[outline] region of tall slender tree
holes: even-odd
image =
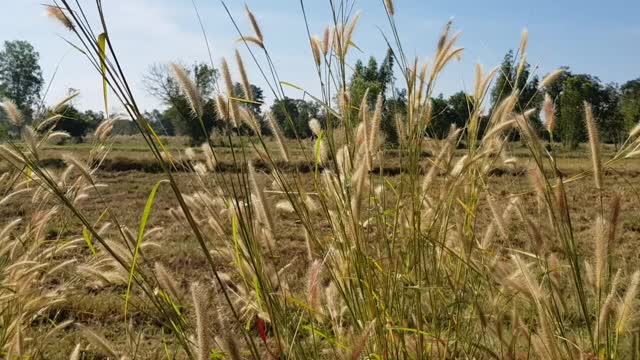
[[[28,41],[5,41],[3,50],[0,53],[0,95],[5,96],[13,100],[27,117],[31,116],[34,107],[38,102],[44,81],[41,68],[39,64],[39,54]]]

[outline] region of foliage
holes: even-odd
[[[56,113],[62,116],[56,121],[53,130],[58,131],[63,131],[65,132],[78,141],[81,141],[83,136],[91,129],[96,127],[100,120],[97,118],[97,114],[92,112],[88,113],[83,113],[78,110],[71,104],[65,104],[57,109]],[[56,114],[49,114],[50,117]]]
[[[43,84],[42,72],[39,63],[39,54],[35,50],[31,44],[25,41],[5,41],[4,48],[0,53],[0,85],[1,93],[13,100],[26,115],[30,116],[33,108],[39,99]]]
[[[621,112],[626,129],[630,130],[640,122],[640,78],[633,80],[631,80],[622,85],[620,89],[621,95],[620,97],[619,110]]]
[[[198,118],[192,110],[188,100],[181,92],[179,84],[172,75],[167,65],[153,65],[145,76],[145,85],[149,93],[164,102],[169,108],[162,114],[162,118],[170,119],[174,133],[189,136],[192,144],[200,144],[205,142],[213,129],[222,127],[222,122],[218,117],[215,107],[215,102],[211,98],[218,76],[218,71],[206,63],[196,63],[188,72],[200,96],[206,100],[203,107],[202,120]],[[166,126],[168,122],[159,120],[166,130],[172,128]]]
[[[593,104],[595,117],[599,127],[607,140],[614,142],[620,141],[622,127],[620,115],[618,111],[617,102],[618,97],[617,90],[613,85],[603,86],[598,78],[585,74],[572,74],[564,81],[559,103],[558,132],[562,142],[565,146],[572,149],[576,148],[579,143],[587,140],[587,134],[584,124],[584,101]]]
[[[176,134],[175,127],[171,119],[170,110],[162,112],[156,109],[144,113],[145,118],[150,122],[155,132],[160,135],[169,136],[175,136]]]
[[[542,100],[538,88],[539,79],[536,74],[532,76],[529,64],[523,54],[519,54],[518,58],[511,49],[505,54],[502,63],[498,71],[494,86],[491,92],[491,102],[492,106],[491,111],[495,109],[497,105],[507,97],[512,94],[513,90],[517,90],[519,94],[516,106],[516,110],[521,112],[529,108],[538,106]],[[540,135],[542,132],[542,123],[536,113],[529,118],[531,123]]]
[[[470,96],[461,91],[451,95],[448,99],[444,99],[442,94],[436,98],[432,98],[433,114],[433,118],[426,132],[431,136],[441,139],[446,138],[453,124],[458,128],[463,128],[468,120],[474,107],[473,100]]]
[[[286,97],[283,99],[274,101],[274,103],[271,107],[271,112],[276,121],[281,128],[285,137],[290,138],[307,138],[311,136],[312,132],[309,126],[309,122],[312,118],[316,118],[320,120],[321,116],[320,107],[316,102],[299,99],[293,99]]]
[[[374,107],[377,97],[381,94],[385,103],[388,90],[395,79],[393,74],[394,58],[390,48],[379,67],[377,61],[374,57],[370,57],[366,67],[361,60],[357,60],[354,66],[354,70],[349,83],[349,92],[351,96],[351,103],[357,105],[361,104],[364,94],[368,91],[367,101],[370,107]],[[399,109],[398,102],[404,101],[402,92],[396,92],[391,105],[383,104],[384,112],[382,119],[382,130],[386,137],[387,143],[393,146],[398,146],[398,137],[395,126],[395,114],[394,109]],[[358,111],[354,110],[354,114]]]

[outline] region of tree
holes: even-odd
[[[83,114],[72,105],[66,104],[61,106],[57,113],[62,117],[53,125],[53,130],[65,132],[78,141],[81,141],[83,136],[92,128],[92,119]]]
[[[192,66],[188,72],[203,99],[208,99],[204,101],[202,120],[198,119],[194,114],[187,100],[182,94],[178,84],[173,77],[167,65],[153,65],[145,77],[144,82],[148,92],[162,101],[169,107],[163,115],[169,118],[177,133],[189,136],[193,146],[206,141],[211,132],[214,127],[223,128],[223,122],[218,118],[214,102],[211,97],[218,74],[217,70],[204,63],[199,63]]]
[[[451,125],[455,125],[458,129],[465,126],[473,109],[473,105],[472,98],[462,91],[460,91],[445,99],[441,93],[437,98],[432,98],[432,103],[433,107],[432,114],[432,121],[427,130],[430,135],[437,138],[443,138],[447,136]]]
[[[498,74],[495,85],[491,91],[491,96],[492,112],[502,100],[512,94],[514,90],[519,90],[519,97],[516,105],[514,111],[519,112],[523,112],[528,109],[535,108],[541,103],[542,99],[538,90],[539,80],[537,76],[531,76],[530,69],[530,65],[525,61],[520,74],[518,74],[519,59],[516,59],[513,50],[509,50],[505,55]],[[532,126],[540,133],[543,127],[537,113],[530,118]]]
[[[163,112],[156,109],[151,110],[153,111],[146,111],[143,115],[150,123],[155,132],[159,135],[170,136],[175,136],[175,128],[170,116],[169,115],[167,110]]]
[[[624,119],[620,110],[619,104],[620,102],[620,90],[616,84],[611,83],[601,88],[596,106],[597,115],[600,117],[599,122],[603,141],[607,143],[612,143],[617,145],[622,143],[626,137]]]
[[[270,133],[270,128],[263,119],[261,107],[264,100],[264,94],[263,89],[253,84],[250,84],[252,95],[253,95],[252,102],[240,102],[239,106],[246,108],[251,111],[257,120],[263,134],[267,134]],[[243,85],[237,82],[234,85],[234,92],[238,98],[246,99],[247,97],[244,91]],[[253,131],[248,125],[243,123],[240,127],[239,131],[246,133],[252,133]]]
[[[289,138],[295,138],[296,134],[300,138],[306,138],[311,137],[312,132],[308,124],[310,119],[317,118],[323,125],[324,121],[320,111],[320,107],[317,103],[300,99],[285,98],[281,100],[275,100],[271,108],[272,115],[278,123],[282,130],[284,135]]]
[[[625,127],[627,131],[633,128],[640,120],[640,78],[626,82],[626,83],[621,86],[620,93],[619,110],[623,119]]]
[[[587,135],[584,123],[584,101],[590,103],[593,107],[594,116],[601,131],[611,141],[615,141],[619,135],[615,131],[610,131],[609,127],[622,126],[618,123],[621,117],[617,111],[617,92],[614,85],[604,87],[598,78],[587,74],[579,74],[568,77],[564,82],[560,98],[560,115],[558,121],[558,133],[563,144],[567,147],[572,149],[576,148],[579,143],[587,140]]]
[[[367,100],[370,107],[374,106],[379,94],[383,95],[383,107],[384,111],[381,123],[381,128],[386,138],[388,144],[397,145],[397,136],[394,117],[398,109],[398,101],[402,102],[402,96],[407,96],[397,92],[394,96],[394,102],[393,106],[386,106],[387,99],[386,94],[388,89],[394,80],[393,71],[394,60],[392,51],[389,49],[382,63],[378,67],[378,61],[371,56],[366,67],[361,60],[357,61],[354,67],[354,72],[350,81],[349,90],[352,104],[359,106],[363,98],[366,91],[368,90]],[[355,109],[351,116],[355,116],[356,112]]]
[[[44,82],[41,69],[38,63],[40,55],[36,52],[31,44],[25,41],[6,41],[4,44],[4,50],[0,51],[0,93],[14,101],[27,117],[31,116],[34,106],[40,98],[40,93]]]

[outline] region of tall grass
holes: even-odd
[[[162,184],[149,184],[150,196],[137,233],[122,225],[117,213],[102,198],[97,169],[109,150],[111,119],[99,127],[88,161],[65,157],[68,167],[58,175],[40,165],[38,147],[54,134],[22,124],[22,142],[0,146],[0,154],[16,171],[4,175],[4,201],[31,193],[39,211],[24,227],[13,221],[1,233],[0,348],[8,358],[45,357],[33,332],[33,321],[52,320],[48,334],[74,322],[55,323],[56,315],[46,313],[72,289],[89,285],[100,289],[114,284],[122,286],[124,317],[132,293],[149,304],[148,314],[162,328],[162,357],[201,359],[225,355],[230,358],[311,358],[385,359],[408,358],[608,359],[637,357],[637,299],[640,275],[610,257],[616,247],[621,198],[605,204],[606,168],[638,153],[637,130],[607,162],[600,158],[597,127],[588,103],[584,110],[593,160],[594,190],[597,194],[593,254],[578,245],[566,188],[587,172],[567,179],[557,166],[556,156],[544,146],[529,119],[536,109],[519,109],[517,89],[503,99],[485,120],[483,108],[497,68],[487,71],[477,65],[474,88],[469,97],[470,117],[463,128],[452,128],[425,163],[424,148],[435,143],[425,136],[434,116],[431,101],[440,74],[451,61],[463,55],[451,21],[446,24],[429,63],[407,58],[394,17],[404,10],[389,0],[380,3],[387,13],[391,32],[388,40],[407,91],[406,116],[396,116],[399,141],[398,161],[403,172],[393,177],[384,176],[385,148],[381,132],[383,101],[354,103],[348,89],[348,54],[353,51],[359,13],[352,13],[352,1],[329,2],[333,24],[317,37],[307,28],[321,94],[308,94],[321,105],[327,118],[325,129],[312,119],[315,143],[282,141],[278,124],[266,114],[278,144],[275,148],[259,130],[254,137],[227,132],[234,167],[226,173],[217,172],[217,152],[210,140],[201,146],[204,161],[186,151],[195,171],[189,174],[194,191],[188,194],[174,173],[178,163],[138,109],[98,0],[99,24],[89,23],[82,7],[71,1],[60,0],[51,12],[75,37],[74,42],[126,109],[165,175]],[[163,264],[151,261],[147,254],[157,243],[145,226],[158,186],[169,186],[176,200],[171,216],[191,231],[207,263],[205,281],[182,285]],[[531,189],[527,194],[498,194],[490,183],[492,170],[516,162],[507,152],[510,133],[519,132],[529,152]],[[247,7],[252,32],[237,35],[277,100],[290,84],[281,81],[269,51],[269,39]],[[75,359],[91,352],[124,359],[139,356],[140,334],[126,322],[121,325],[128,338],[127,346],[113,346],[95,329],[78,324],[86,339],[69,353]],[[256,120],[241,105],[254,99],[236,97],[228,62],[221,61],[226,91],[213,95],[229,130],[245,122],[257,130]],[[289,259],[279,230],[286,217],[293,217],[306,242],[307,259]],[[45,226],[57,214],[66,221],[80,221],[83,231],[77,238],[46,237]],[[200,122],[202,99],[182,68],[174,65],[175,76]],[[286,166],[294,149],[315,167],[311,179]],[[78,203],[88,197],[105,208],[98,219],[90,219]],[[525,228],[529,242],[518,248],[512,243],[514,227]],[[256,153],[270,168],[270,173],[260,174],[250,160]],[[250,84],[240,52],[235,54],[243,85]],[[296,261],[308,268],[303,279],[288,271]],[[65,256],[66,252],[82,246],[89,248],[89,256]],[[553,104],[544,102],[545,117],[553,118]],[[490,211],[490,223],[479,222],[480,211]],[[528,34],[524,31],[519,53],[525,55]],[[66,275],[52,285],[48,282],[63,269]],[[559,74],[555,72],[541,82],[548,86]],[[108,226],[116,227],[115,235],[106,235]],[[237,20],[221,2],[238,30]],[[5,106],[18,120],[16,109]]]

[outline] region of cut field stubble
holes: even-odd
[[[3,105],[21,131],[23,141],[0,146],[0,155],[13,169],[2,174],[0,207],[30,195],[33,215],[7,224],[0,232],[1,279],[0,350],[8,358],[50,358],[57,347],[50,342],[74,337],[67,355],[74,359],[104,356],[112,358],[284,358],[307,359],[334,358],[505,358],[510,359],[637,358],[637,299],[640,273],[611,256],[619,253],[622,198],[610,194],[611,172],[638,154],[640,139],[634,131],[613,155],[603,160],[590,104],[584,104],[592,170],[566,175],[554,151],[549,151],[528,120],[535,110],[518,108],[518,91],[509,94],[492,112],[486,124],[482,124],[482,107],[497,69],[486,72],[479,66],[470,100],[471,114],[464,128],[452,128],[445,142],[435,143],[430,159],[423,158],[436,80],[448,63],[462,55],[450,21],[446,25],[431,62],[410,61],[403,52],[394,16],[403,10],[388,0],[381,2],[387,13],[392,34],[390,43],[407,89],[406,116],[398,118],[399,149],[394,159],[402,170],[395,176],[385,176],[386,153],[380,127],[384,97],[353,103],[347,87],[348,55],[353,48],[359,13],[351,17],[349,1],[332,2],[333,25],[320,37],[308,36],[322,94],[314,97],[328,118],[325,129],[314,122],[315,141],[284,141],[277,123],[267,114],[276,142],[261,135],[255,116],[242,105],[253,100],[241,53],[235,54],[247,98],[236,97],[228,63],[223,59],[224,92],[215,95],[219,113],[231,130],[243,123],[256,130],[256,136],[228,135],[227,171],[220,171],[220,149],[209,140],[198,151],[170,152],[139,111],[110,39],[99,1],[100,24],[87,24],[82,9],[64,0],[51,13],[76,37],[88,59],[132,117],[160,172],[142,181],[150,195],[141,201],[136,222],[113,206],[114,195],[106,190],[98,170],[108,156],[114,119],[105,121],[96,131],[92,146],[84,157],[65,156],[62,171],[42,167],[44,145],[63,135],[48,130],[57,119],[44,119],[35,126],[26,125],[9,102]],[[268,48],[269,41],[250,9],[246,9],[253,34],[238,35],[278,99],[290,83],[280,82]],[[510,167],[522,159],[508,156],[509,137],[518,131],[527,150],[527,187],[496,186],[495,168]],[[578,241],[574,188],[593,175],[592,220],[593,245]],[[88,299],[116,292],[120,324],[80,320]],[[202,124],[202,97],[184,70],[176,65],[171,68],[196,117]],[[172,228],[188,229],[191,242],[183,247],[184,255],[162,252]],[[286,165],[294,154],[314,167],[306,174]],[[145,226],[155,212],[164,212],[165,229]],[[299,235],[294,258],[284,228]],[[554,72],[542,81],[541,93],[559,73]],[[526,52],[527,32],[523,33],[519,54]],[[267,172],[257,170],[252,158],[259,158]],[[175,171],[186,162],[191,172]],[[554,112],[548,102],[544,110],[547,117]],[[106,336],[116,328],[125,336]],[[101,27],[101,37],[90,31]],[[85,299],[70,306],[70,299]]]

